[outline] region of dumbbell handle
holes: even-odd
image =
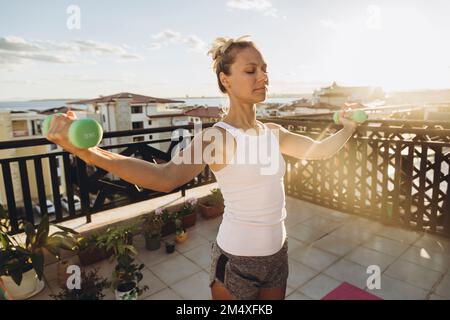
[[[102,127],[100,125],[97,121],[87,118],[89,119],[78,119],[73,121],[69,128],[68,136],[70,143],[76,147],[81,149],[85,149],[96,146],[99,144],[102,139],[103,133]],[[42,126],[42,131],[44,136],[46,136],[50,128],[50,124],[53,116],[52,114],[44,119]]]
[[[366,121],[369,118],[364,110],[355,110],[350,112],[350,119],[358,123],[362,123]],[[340,122],[340,111],[336,111],[333,116],[333,119],[336,124],[339,124]]]

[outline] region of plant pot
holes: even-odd
[[[162,227],[161,234],[162,236],[166,236],[171,234],[175,232],[176,228],[175,227],[175,223],[172,221],[167,223]]]
[[[126,235],[126,244],[129,245],[133,245],[133,240],[134,234],[130,232],[129,231]]]
[[[64,260],[57,263],[57,280],[58,286],[62,289],[67,288],[67,279],[69,278],[70,274],[67,273],[67,268],[68,268],[70,264],[68,260]]]
[[[8,296],[11,300],[25,299],[32,296],[32,295],[37,293],[39,282],[38,277],[34,269],[31,269],[23,274],[21,284],[18,286],[10,276],[1,276],[1,280]]]
[[[175,250],[175,243],[171,242],[167,242],[169,243],[166,243],[165,248],[166,246],[166,253],[168,253],[169,254],[174,252]]]
[[[184,229],[185,228],[189,228],[195,225],[197,218],[197,211],[194,211],[194,212],[188,215],[182,217],[182,221]]]
[[[161,244],[161,236],[156,237],[146,236],[145,237],[145,246],[147,250],[152,251],[157,250],[160,248]]]
[[[199,202],[199,206],[201,214],[204,219],[209,219],[217,217],[224,213],[224,207],[223,205],[215,206],[210,206],[206,204],[200,203]]]
[[[185,232],[178,234],[175,236],[175,241],[179,243],[181,243],[187,240],[187,233]]]
[[[91,265],[92,264],[103,260],[111,256],[113,254],[112,250],[107,252],[104,248],[99,248],[95,246],[96,247],[91,247],[78,252],[78,256],[80,261],[80,264],[83,266]]]
[[[116,300],[137,300],[138,296],[138,292],[136,287],[136,283],[132,282],[128,282],[130,283],[120,283],[115,290],[115,296]]]

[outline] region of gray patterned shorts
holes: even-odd
[[[288,266],[288,245],[286,240],[284,245],[277,253],[267,256],[240,256],[232,255],[222,250],[215,241],[212,245],[211,252],[212,259],[210,269],[210,286],[211,288],[215,280],[223,284],[228,291],[237,299],[248,300],[252,300],[257,299],[260,288],[278,288],[286,285],[289,271]]]

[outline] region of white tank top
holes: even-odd
[[[280,151],[278,139],[272,131],[264,124],[259,122],[263,129],[259,135],[250,135],[241,129],[236,128],[222,121],[213,124],[226,129],[236,140],[236,150],[230,163],[216,172],[212,170],[223,195],[225,207],[222,221],[217,237],[217,243],[225,251],[233,255],[246,256],[265,256],[274,254],[282,248],[286,237],[286,231],[284,223],[286,216],[285,201],[284,178],[286,167],[284,159]]]

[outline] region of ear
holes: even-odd
[[[229,88],[230,84],[228,80],[226,75],[222,72],[220,72],[219,77],[222,84],[225,88]]]

